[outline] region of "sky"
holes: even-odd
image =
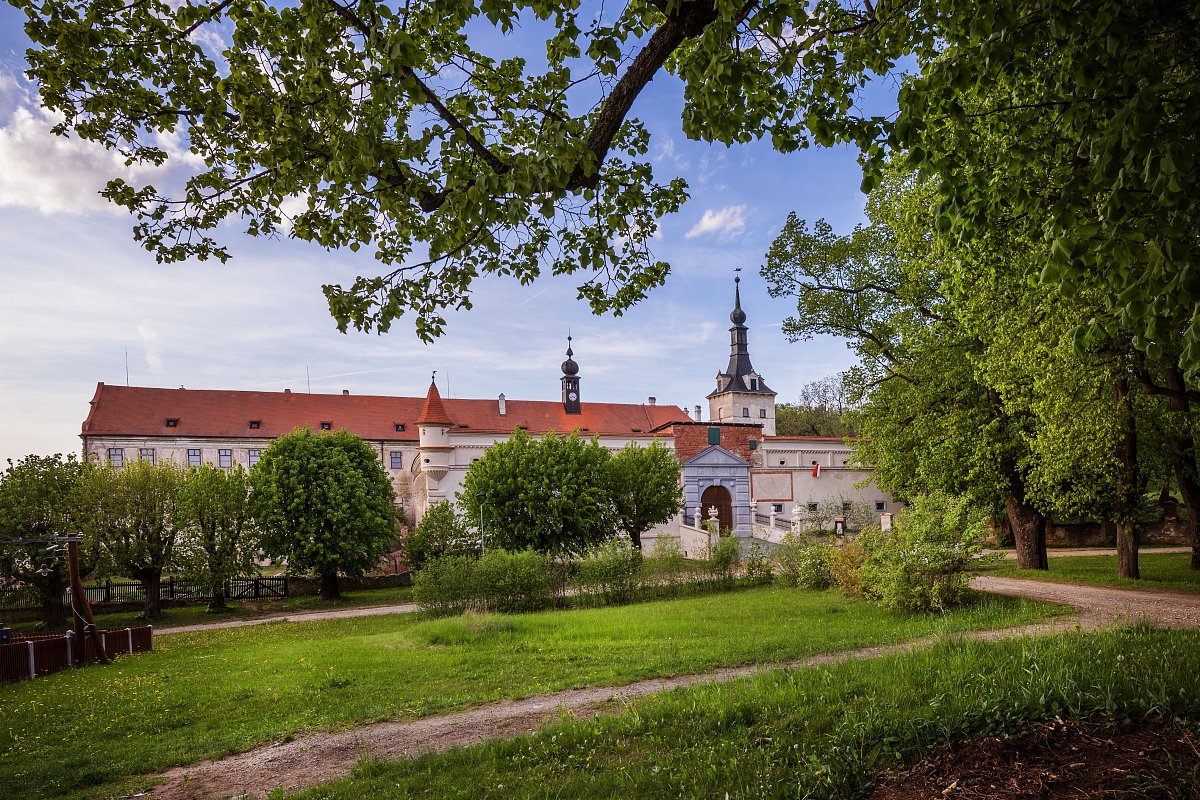
[[[673,265],[667,283],[621,317],[596,317],[575,297],[578,279],[545,277],[525,287],[502,278],[485,278],[476,285],[473,310],[449,314],[446,334],[429,346],[415,338],[411,319],[400,319],[387,334],[338,333],[319,287],[376,272],[372,257],[285,239],[265,240],[222,231],[233,257],[228,264],[196,263],[161,265],[131,240],[132,218],[96,194],[120,166],[115,157],[88,143],[51,135],[52,116],[37,104],[36,89],[25,78],[23,15],[0,2],[0,462],[33,453],[79,452],[79,432],[98,382],[143,386],[393,395],[422,396],[435,369],[443,396],[557,400],[568,330],[580,371],[582,400],[671,404],[707,407],[706,396],[728,360],[734,269],[740,267],[752,362],[782,402],[794,401],[803,385],[850,367],[856,359],[844,342],[827,337],[791,344],[779,329],[795,302],[770,298],[758,272],[768,248],[791,210],[810,222],[823,217],[843,233],[864,219],[859,166],[849,149],[813,150],[782,156],[763,141],[729,148],[686,140],[681,131],[682,85],[661,73],[632,108],[652,133],[650,155],[660,182],[682,175],[690,185],[691,198],[678,213],[664,219],[653,246],[655,256]],[[883,86],[878,95],[885,106],[890,92]]]

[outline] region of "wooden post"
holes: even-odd
[[[109,663],[103,644],[100,638],[92,612],[79,574],[78,555],[78,541],[73,539],[68,541],[68,563],[72,594],[73,616],[76,625],[81,625],[85,621],[90,632],[97,654],[97,659],[103,664]],[[85,649],[84,645],[83,630],[79,628],[78,642],[81,662],[84,657]]]

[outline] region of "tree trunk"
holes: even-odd
[[[1174,465],[1176,478],[1180,488],[1181,498],[1187,511],[1187,529],[1192,549],[1190,564],[1191,570],[1200,570],[1200,468],[1197,461],[1195,437],[1181,433],[1186,429],[1184,424],[1176,426],[1177,433],[1173,445],[1178,457]],[[1186,422],[1191,411],[1182,371],[1175,367],[1168,367],[1163,371],[1166,387],[1175,393],[1167,397],[1168,408],[1181,415],[1180,424]]]
[[[1014,497],[1008,497],[1005,501],[1006,514],[1014,536],[1018,567],[1022,569],[1048,570],[1048,561],[1046,547],[1046,519],[1039,511],[1025,502]]]
[[[42,621],[47,630],[58,630],[66,626],[66,614],[63,602],[63,595],[64,585],[57,570],[39,585],[42,602]]]
[[[639,551],[643,549],[641,537],[641,532],[630,532],[629,535],[632,546]]]
[[[161,616],[161,570],[146,570],[139,578],[145,593],[144,609],[143,614],[144,618],[149,621],[158,620]]]
[[[320,598],[326,600],[335,600],[341,598],[337,572],[333,571],[320,573],[321,584],[320,589]]]
[[[1123,578],[1140,579],[1138,556],[1140,534],[1138,522],[1130,524],[1117,522],[1117,555],[1118,577]]]
[[[1113,519],[1117,527],[1117,556],[1118,578],[1140,579],[1138,557],[1140,520],[1138,519],[1141,488],[1138,473],[1136,427],[1132,401],[1127,380],[1122,377],[1115,382],[1114,389],[1120,433],[1116,449],[1118,465],[1117,483]]]
[[[207,610],[210,612],[224,612],[228,610],[226,603],[226,596],[223,584],[217,583],[211,590],[210,599]]]

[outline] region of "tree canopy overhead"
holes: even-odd
[[[1109,335],[1104,323],[1138,328],[1135,346],[1157,359],[1167,329],[1185,334],[1176,360],[1195,378],[1200,369],[1200,245],[1195,231],[1200,202],[1200,104],[1195,101],[1200,55],[1200,7],[1192,0],[996,0],[984,12],[967,0],[631,0],[617,6],[536,0],[303,0],[276,7],[262,1],[8,0],[29,15],[30,69],[47,106],[65,115],[59,128],[118,149],[135,162],[164,163],[173,136],[191,150],[192,174],[180,195],[114,180],[106,194],[140,216],[134,235],[163,260],[229,256],[212,234],[222,220],[242,220],[251,235],[284,233],[328,247],[372,247],[383,273],[324,288],[338,326],[383,330],[408,310],[425,339],[440,333],[446,308],[470,307],[470,283],[486,272],[532,281],[543,271],[584,276],[579,293],[598,311],[619,312],[665,280],[668,269],[647,247],[659,218],[680,208],[688,189],[679,178],[661,182],[644,159],[649,134],[633,114],[635,101],[653,77],[667,70],[684,84],[683,132],[691,138],[731,144],[767,136],[779,151],[849,142],[864,153],[868,191],[888,154],[898,150],[936,182],[935,225],[965,241],[997,224],[1034,220],[1038,233],[1032,278],[1072,292],[1079,281],[1104,276],[1106,320],[1080,326],[1079,339]],[[899,65],[917,65],[897,94],[898,114],[887,118],[863,115],[856,102],[863,86]],[[513,56],[503,33],[543,40],[545,56]]]
[[[682,125],[688,136],[733,144],[769,133],[787,150],[803,144],[804,93],[793,90],[804,63],[833,65],[833,50],[816,47],[824,21],[852,31],[869,25],[870,13],[846,11],[834,4],[729,0],[637,0],[618,6],[526,0],[378,2],[374,0],[302,0],[277,6],[257,0],[123,2],[119,0],[9,0],[29,16],[30,76],[38,81],[44,104],[66,116],[59,128],[119,150],[133,162],[183,161],[192,173],[179,194],[115,179],[105,195],[138,215],[135,237],[162,261],[230,257],[214,231],[223,220],[238,220],[251,235],[286,234],[332,248],[372,248],[383,273],[324,288],[338,325],[383,330],[407,310],[415,313],[418,334],[427,339],[441,332],[445,308],[470,307],[471,281],[488,272],[530,282],[544,270],[584,276],[579,293],[597,311],[622,311],[665,280],[669,265],[655,259],[647,247],[661,217],[678,209],[688,195],[684,180],[657,181],[646,159],[648,132],[630,111],[649,81],[666,68],[683,80],[687,106]],[[544,56],[517,57],[500,35],[516,31],[544,41]],[[170,155],[163,137],[176,137],[192,154]],[[828,94],[829,111],[843,111],[851,100]]]

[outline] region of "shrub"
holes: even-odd
[[[827,553],[827,562],[833,583],[849,595],[864,596],[860,573],[866,558],[866,554],[863,543],[870,540],[873,536],[880,535],[877,530],[868,530],[839,547],[830,547]]]
[[[403,541],[404,559],[411,572],[418,572],[428,561],[447,555],[474,555],[478,553],[477,537],[470,532],[460,516],[449,502],[443,501],[432,505],[420,522],[408,534]]]
[[[448,555],[429,560],[413,577],[413,600],[424,609],[438,615],[462,613],[476,601],[477,589],[475,578],[475,559],[465,555]]]
[[[707,561],[710,574],[714,580],[727,585],[732,584],[736,570],[740,563],[741,558],[739,538],[730,536],[718,538],[715,544],[710,545]]]
[[[768,583],[772,580],[773,574],[772,562],[758,540],[752,540],[745,558],[745,568],[746,578],[752,583]]]
[[[964,498],[940,494],[916,497],[910,507],[901,513],[890,534],[868,537],[863,543],[866,558],[858,575],[864,592],[887,607],[899,610],[924,612],[947,609],[962,604],[969,595],[969,577],[978,569],[988,533],[984,516]]]
[[[834,579],[830,566],[831,550],[836,549],[814,538],[790,533],[776,546],[772,554],[772,562],[776,572],[775,581],[781,585],[811,589],[826,589],[833,585]]]
[[[475,586],[480,610],[499,612],[521,612],[541,610],[549,606],[553,597],[550,577],[545,556],[530,549],[514,552],[496,549],[489,551],[475,563]]]
[[[633,547],[631,543],[620,539],[613,539],[587,551],[584,556],[576,562],[576,569],[573,582],[581,593],[592,595],[606,603],[627,601],[640,584],[639,578],[643,565],[643,552]]]

